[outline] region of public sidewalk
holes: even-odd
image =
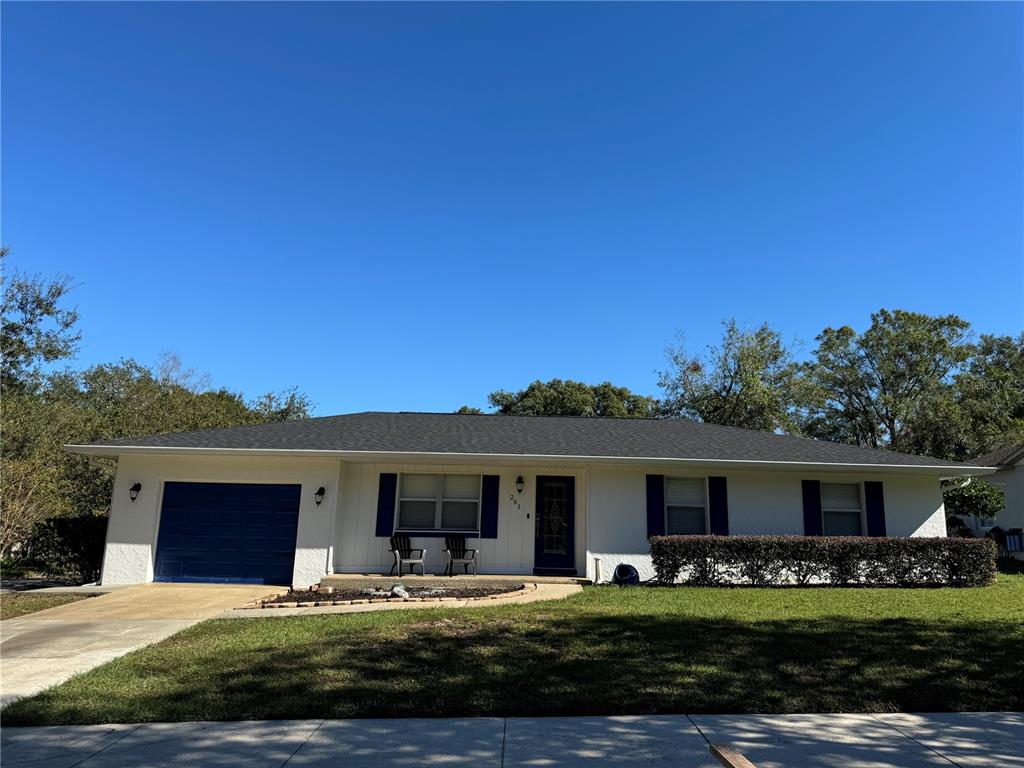
[[[1024,767],[1024,715],[1017,713],[959,713],[955,714],[651,716],[608,717],[354,720],[320,720],[5,728],[0,735],[4,768],[53,768],[227,766],[282,768],[457,766],[480,768],[538,767],[549,768],[619,765],[719,768],[707,750],[709,743],[726,743],[738,749],[759,768],[833,767],[854,768],[904,768],[989,766]]]

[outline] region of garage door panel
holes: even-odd
[[[301,486],[295,485],[277,485],[167,482],[165,486],[157,548],[155,578],[159,581],[207,581],[290,584],[294,558]]]

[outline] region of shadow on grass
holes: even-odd
[[[1024,708],[1024,629],[1016,622],[934,622],[905,619],[873,620],[842,618],[740,622],[725,619],[641,615],[523,616],[437,612],[412,623],[357,629],[335,617],[308,618],[284,632],[286,619],[258,619],[274,637],[269,640],[253,627],[240,639],[236,621],[220,621],[121,659],[36,697],[3,709],[3,725],[330,717],[584,715],[670,713],[747,713],[1017,710]]]

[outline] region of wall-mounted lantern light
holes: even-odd
[[[322,486],[316,490],[314,497],[315,502],[317,506],[321,505],[326,493],[325,488]]]
[[[516,478],[515,486],[518,493],[522,493],[524,488],[525,484],[523,477],[521,475]]]
[[[136,500],[142,488],[141,482],[136,482],[130,486],[129,491],[130,500],[134,503]]]

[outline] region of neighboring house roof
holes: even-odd
[[[66,446],[70,451],[104,455],[153,452],[264,453],[331,453],[357,456],[369,454],[410,454],[440,456],[537,457],[610,460],[717,462],[830,465],[889,468],[965,469],[963,465],[937,459],[684,420],[569,417],[539,417],[465,414],[370,412],[193,432],[101,441],[85,446]]]
[[[1019,444],[1011,445],[1001,448],[971,459],[968,463],[973,466],[982,466],[1005,467],[1016,465],[1022,459],[1024,459],[1024,443]]]

